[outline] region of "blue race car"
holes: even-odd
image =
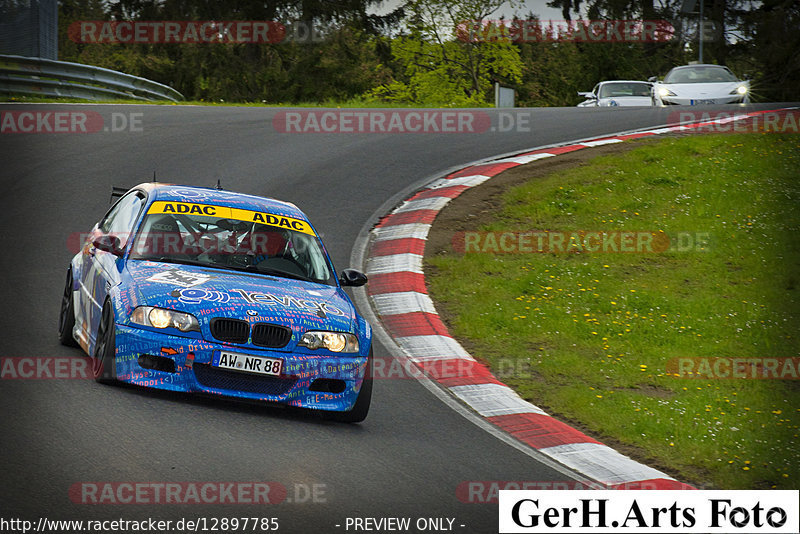
[[[364,274],[347,268],[337,277],[328,253],[307,217],[293,204],[260,197],[207,188],[148,183],[123,192],[114,188],[119,199],[92,230],[68,268],[58,328],[61,343],[80,346],[93,360],[94,378],[103,383],[119,381],[153,388],[225,396],[323,411],[331,419],[356,423],[366,418],[371,400],[371,327],[358,313],[341,286],[361,286],[368,280]]]

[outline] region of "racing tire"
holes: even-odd
[[[59,340],[62,345],[75,347],[79,346],[73,337],[73,330],[75,323],[72,270],[68,268],[67,272],[64,290],[60,309],[59,322]]]
[[[369,411],[371,401],[373,381],[372,370],[372,350],[370,350],[364,379],[356,402],[350,411],[340,412],[325,412],[325,417],[329,420],[338,422],[353,423],[358,423],[365,420]]]
[[[104,304],[100,322],[98,326],[97,336],[92,364],[92,370],[94,379],[99,383],[110,384],[117,381],[116,372],[116,361],[115,354],[116,350],[115,335],[115,325],[114,316],[110,302],[109,300]]]

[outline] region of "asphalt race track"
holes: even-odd
[[[346,532],[347,517],[400,517],[453,519],[453,532],[494,532],[497,528],[497,504],[463,503],[456,495],[459,484],[469,481],[570,481],[568,475],[495,438],[453,410],[414,380],[376,380],[371,415],[360,425],[334,424],[273,409],[130,388],[102,386],[89,379],[5,379],[0,382],[0,477],[0,506],[3,518],[98,519],[276,517],[282,532]],[[288,134],[275,132],[272,120],[278,110],[266,108],[153,106],[67,106],[63,105],[0,105],[0,111],[68,109],[98,111],[108,123],[112,114],[140,113],[141,132],[0,134],[2,275],[1,357],[81,357],[81,351],[61,346],[55,334],[65,270],[72,254],[67,245],[70,234],[88,231],[108,208],[111,185],[128,186],[151,179],[155,170],[159,181],[212,186],[221,178],[223,188],[292,201],[307,213],[323,237],[339,271],[348,264],[357,235],[385,203],[406,188],[457,165],[516,150],[665,124],[670,110],[636,108],[600,109],[559,108],[507,110],[502,113],[527,115],[528,124],[505,132],[430,134]],[[235,504],[81,504],[68,490],[85,482],[171,483],[176,482],[263,482],[285,486],[287,499],[275,505]],[[387,350],[377,343],[374,356],[389,357]],[[498,110],[485,110],[497,125]],[[775,108],[779,105],[751,106],[751,110]]]

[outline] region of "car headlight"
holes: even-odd
[[[355,353],[359,351],[359,346],[358,339],[354,334],[322,331],[308,331],[302,335],[298,345],[314,350],[320,348],[324,348],[333,352]]]
[[[741,85],[736,88],[736,89],[732,90],[729,94],[733,95],[736,94],[741,95],[745,95],[748,91],[748,87],[745,85]]]
[[[175,328],[183,332],[194,331],[200,331],[198,320],[194,316],[190,314],[167,309],[147,306],[139,306],[133,312],[130,318],[131,322],[160,329],[171,327]]]
[[[673,92],[665,87],[659,87],[658,90],[658,95],[662,97],[669,96],[678,96]]]

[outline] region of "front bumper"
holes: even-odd
[[[707,99],[700,99],[675,96],[666,96],[660,97],[661,104],[666,106],[671,105],[691,106],[704,105],[712,105],[735,104],[746,102],[747,95],[730,95],[726,96],[718,97]]]
[[[313,355],[254,349],[188,338],[116,324],[116,371],[118,380],[141,386],[167,390],[216,395],[234,398],[261,401],[311,409],[335,411],[349,411],[355,403],[363,381],[368,357],[357,355]],[[211,365],[215,353],[220,350],[251,355],[283,359],[282,375],[276,377],[223,369]]]

